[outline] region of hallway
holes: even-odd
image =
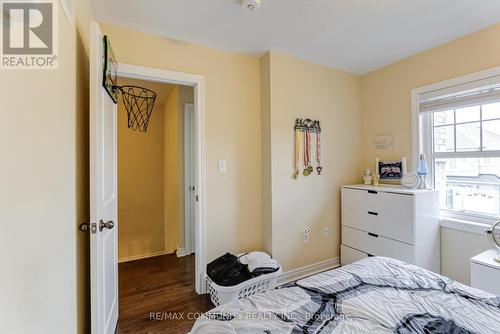
[[[194,288],[195,255],[178,258],[175,254],[161,256],[119,264],[119,321],[117,333],[123,334],[128,333],[146,333],[151,334],[155,333],[182,334],[189,332],[195,321],[194,317],[213,308],[209,295],[197,295]]]

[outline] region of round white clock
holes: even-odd
[[[418,186],[420,181],[419,180],[418,176],[416,174],[408,173],[401,178],[401,185],[409,189],[415,188]]]

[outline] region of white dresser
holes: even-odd
[[[350,185],[342,187],[342,230],[341,263],[345,265],[369,256],[383,256],[395,258],[427,269],[440,274],[440,248],[438,191],[430,190],[411,190],[396,186],[388,186]]]
[[[493,257],[497,254],[497,250],[491,249],[476,256],[471,259],[471,286],[474,288],[480,289],[498,296],[500,296],[500,263],[495,261]]]

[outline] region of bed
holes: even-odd
[[[238,334],[359,333],[455,333],[500,333],[500,297],[495,296],[472,288],[421,268],[394,259],[381,257],[370,257],[346,266],[309,277],[268,292],[254,295],[249,298],[216,307],[197,320],[191,332],[193,334]]]

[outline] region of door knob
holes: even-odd
[[[114,223],[113,221],[109,221],[105,222],[102,220],[100,220],[99,227],[100,232],[102,232],[104,228],[109,229],[113,229],[114,227]]]

